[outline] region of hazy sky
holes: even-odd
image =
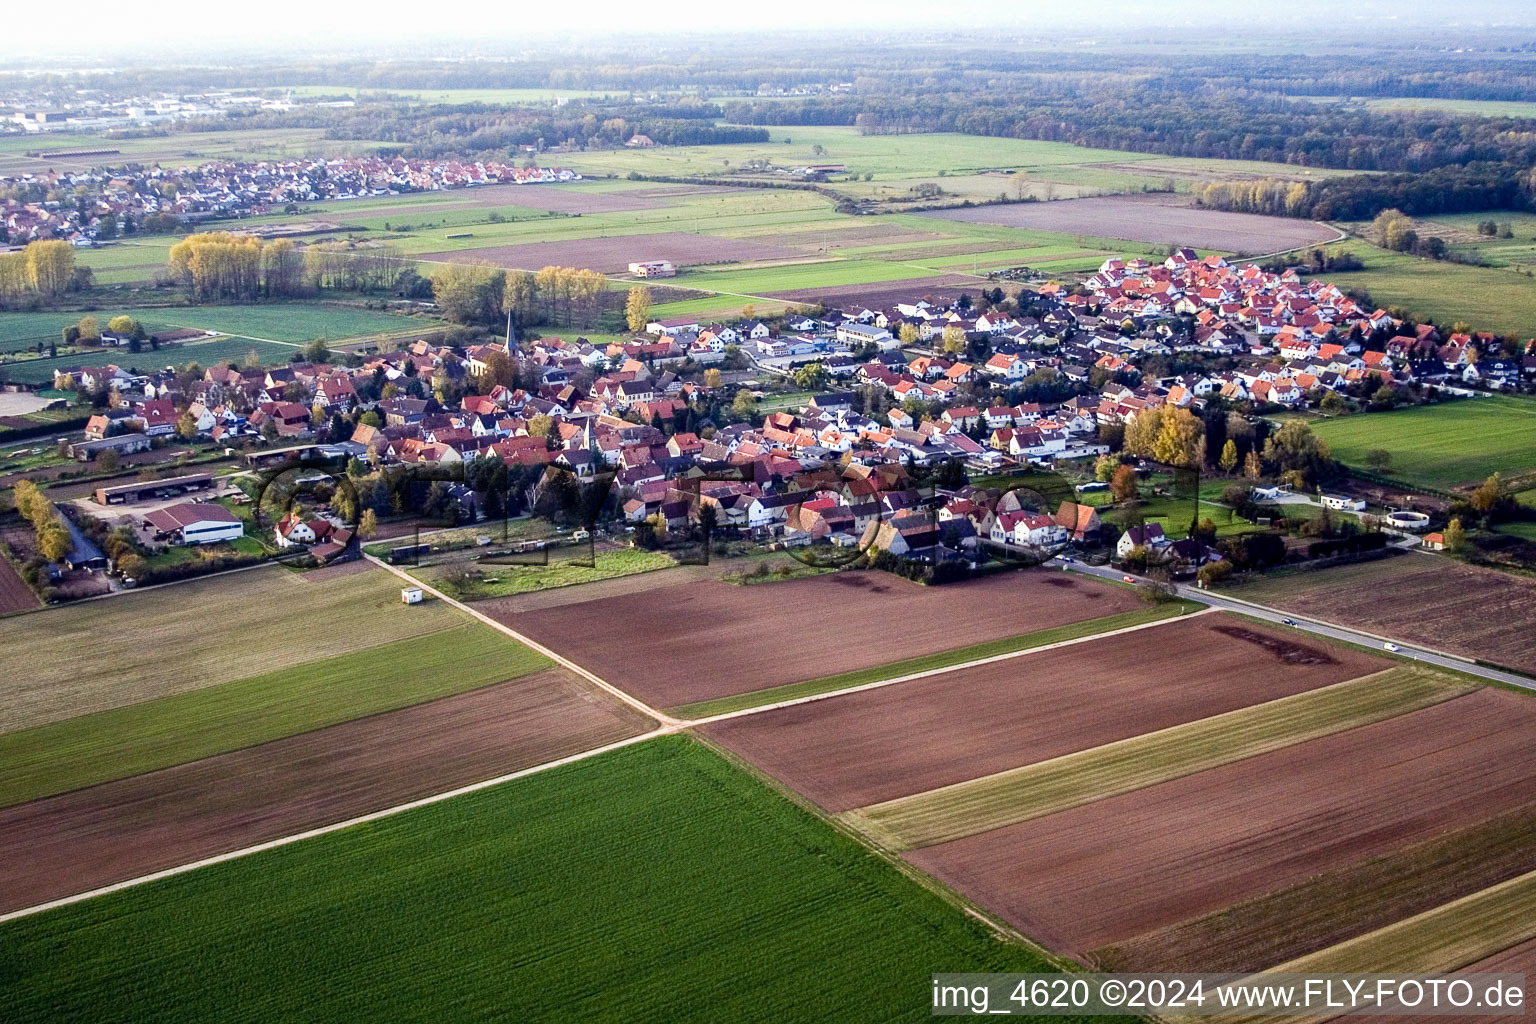
[[[937,5],[928,0],[775,0],[765,3],[676,0],[648,4],[627,0],[586,0],[570,3],[523,0],[467,0],[434,6],[415,0],[267,0],[258,4],[220,3],[151,8],[134,15],[117,0],[76,0],[64,9],[52,4],[13,0],[0,15],[0,57],[59,56],[72,52],[122,52],[124,42],[135,44],[139,57],[170,62],[195,58],[200,50],[244,46],[270,53],[287,45],[347,51],[382,41],[410,43],[441,33],[512,51],[541,34],[654,30],[722,31],[769,28],[818,32],[863,27],[889,28],[904,24],[1033,35],[1058,33],[1072,37],[1127,30],[1176,31],[1231,20],[1246,28],[1324,29],[1331,24],[1353,27],[1390,20],[1425,25],[1468,26],[1496,24],[1536,25],[1534,0],[1294,0],[1282,5],[1223,5],[1204,0],[1158,0],[1146,5],[1123,0],[973,0],[963,5]],[[822,45],[838,46],[838,39],[821,36]]]

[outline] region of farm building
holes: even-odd
[[[631,262],[628,266],[629,272],[637,277],[648,278],[671,277],[676,275],[676,268],[671,261],[660,260],[656,261]]]
[[[66,516],[62,518],[71,540],[71,550],[64,562],[72,569],[106,569],[108,564],[108,559],[98,546],[85,535],[71,517]]]
[[[145,525],[155,531],[157,539],[164,539],[177,546],[215,543],[234,540],[244,536],[243,522],[232,512],[220,505],[208,503],[185,502],[149,512],[144,518]]]
[[[210,474],[196,474],[184,476],[97,488],[93,500],[102,505],[130,504],[210,489],[214,483],[214,477]]]
[[[128,433],[109,437],[105,437],[73,443],[69,446],[68,454],[79,461],[86,462],[94,460],[102,451],[113,451],[120,455],[131,454],[149,450],[152,445],[152,439],[144,433]]]

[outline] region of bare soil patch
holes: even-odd
[[[8,559],[0,558],[0,615],[39,607],[39,602],[31,590],[20,577],[17,571]]]
[[[0,911],[9,911],[331,823],[527,767],[647,731],[651,724],[647,718],[595,692],[558,668],[475,691],[132,778],[0,810]]]
[[[1231,591],[1240,597],[1474,659],[1482,659],[1527,672],[1536,672],[1536,631],[1528,627],[1536,618],[1536,581],[1435,556],[1410,553],[1400,557],[1278,577]]]
[[[668,260],[679,266],[792,258],[801,254],[793,249],[751,241],[718,238],[682,232],[656,233],[523,244],[424,254],[421,258],[427,260],[468,263],[485,262],[510,269],[537,270],[545,266],[558,265],[592,269],[606,273],[624,273],[631,261]]]
[[[910,853],[907,859],[1054,948],[1076,955],[1276,890],[1329,870],[1511,810],[1528,802],[1536,768],[1528,753],[1536,734],[1536,702],[1504,691],[1486,689],[1436,706],[1047,817]]]
[[[1327,241],[1338,233],[1324,225],[1295,219],[1201,209],[1187,205],[1187,200],[1159,194],[1147,196],[1118,196],[987,206],[927,212],[918,215],[946,220],[1087,235],[1148,243],[1181,245],[1239,253],[1259,254]]]
[[[844,572],[772,584],[739,587],[709,579],[519,614],[501,601],[480,602],[476,607],[656,707],[671,707],[852,671],[1129,610],[1141,604],[1131,592],[1085,580],[1072,591],[1049,589],[1041,582],[1051,574],[1039,569],[938,587],[925,587],[880,572]]]
[[[1232,621],[1220,615],[1202,615],[1083,644],[705,726],[703,732],[828,809],[835,812],[942,787],[1346,680],[1387,667],[1381,659],[1343,652],[1337,661],[1282,665],[1227,633]]]

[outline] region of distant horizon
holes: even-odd
[[[584,5],[579,24],[567,9],[523,10],[513,20],[486,2],[458,8],[453,19],[420,26],[421,8],[395,0],[321,7],[284,0],[267,5],[268,17],[257,27],[246,14],[213,12],[195,25],[126,24],[104,0],[87,0],[71,14],[71,24],[88,27],[96,15],[112,30],[94,39],[87,30],[58,39],[58,13],[42,5],[28,5],[5,15],[0,62],[54,68],[78,59],[135,66],[194,65],[237,55],[266,64],[341,55],[356,59],[516,58],[535,48],[620,50],[661,37],[719,39],[758,34],[781,40],[838,30],[884,37],[910,32],[933,33],[933,41],[1003,48],[1051,39],[1190,46],[1269,43],[1282,48],[1315,32],[1320,23],[1349,30],[1320,40],[1330,47],[1377,46],[1408,42],[1454,46],[1462,42],[1501,49],[1536,46],[1536,5],[1508,0],[1344,0],[1298,0],[1282,10],[1211,10],[1193,0],[1166,0],[1144,18],[1128,19],[1123,5],[1094,0],[1074,5],[1068,17],[1054,4],[987,2],[941,13],[914,0],[856,0],[833,6],[802,0],[783,0],[770,8],[741,8],[722,21],[719,5],[692,0],[646,10],[608,0]],[[1433,33],[1417,40],[1371,39],[1363,25]],[[1531,38],[1509,38],[1509,32],[1531,31]]]

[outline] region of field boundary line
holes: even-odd
[[[570,670],[631,707],[674,731],[688,723],[654,708],[610,683],[566,657],[536,642],[501,622],[455,599],[404,571],[374,556],[365,554],[363,558],[392,573],[410,584],[432,594],[449,605],[502,633]]]
[[[690,728],[874,689],[1024,657],[1177,622],[1184,622],[1200,616],[1217,612],[1216,608],[1205,606],[1201,610],[1053,643],[990,656],[970,661],[853,686],[693,720],[683,720],[682,724]]]
[[[70,905],[293,844],[484,790],[505,783],[676,732],[673,727],[659,726],[651,731],[506,774],[333,823],[162,870],[32,906],[0,914],[0,924]]]

